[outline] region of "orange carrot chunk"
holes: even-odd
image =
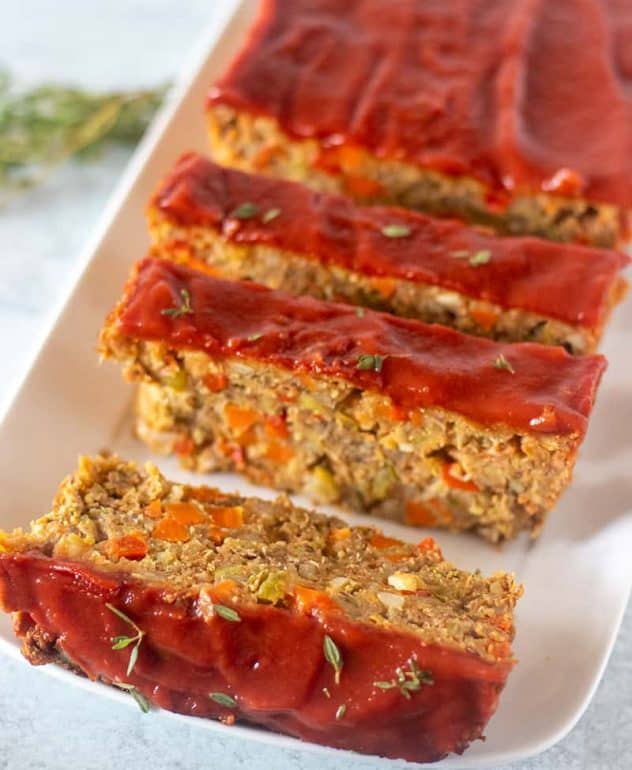
[[[188,527],[174,518],[170,517],[165,517],[156,524],[152,533],[153,537],[162,540],[169,542],[185,542],[190,539],[190,535]]]

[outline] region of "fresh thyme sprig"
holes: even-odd
[[[116,687],[129,693],[134,699],[143,713],[148,713],[151,707],[149,702],[135,686],[128,683],[120,682],[113,682],[112,684]]]
[[[325,635],[323,642],[323,650],[326,661],[333,667],[335,675],[335,683],[340,684],[340,678],[344,663],[339,649],[335,642],[329,635]]]
[[[184,288],[180,289],[181,305],[174,307],[162,309],[160,314],[174,318],[178,318],[185,315],[194,313],[191,303],[191,298],[189,292]]]
[[[143,134],[166,92],[166,88],[98,93],[75,87],[47,84],[23,92],[12,88],[9,74],[0,72],[0,206],[21,192],[38,185],[56,168],[72,157],[87,159],[94,156],[108,144],[135,145]]]
[[[374,681],[374,686],[384,690],[397,688],[405,699],[411,699],[411,692],[420,690],[423,685],[430,685],[434,684],[434,680],[431,674],[426,671],[420,670],[414,658],[408,659],[408,666],[409,670],[399,667],[395,670],[396,676],[394,679],[387,681]]]
[[[113,613],[136,631],[135,636],[124,636],[126,635],[116,636],[111,638],[112,646],[112,650],[123,650],[133,644],[134,646],[131,651],[127,669],[127,677],[131,674],[137,662],[140,646],[146,633],[130,618],[124,613],[110,603],[106,603],[106,607]]]

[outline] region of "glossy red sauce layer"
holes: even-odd
[[[295,297],[252,283],[221,280],[183,265],[157,259],[146,259],[138,264],[115,321],[121,334],[137,339],[163,341],[171,347],[200,349],[212,356],[256,359],[299,372],[343,378],[360,388],[382,392],[403,408],[440,406],[483,424],[506,424],[520,431],[539,433],[584,433],[606,359],[601,356],[572,357],[561,348],[525,343],[510,345],[466,335],[443,326],[426,324],[367,310],[359,316],[355,307],[303,297]],[[386,356],[379,372],[357,368],[361,355]],[[183,297],[190,299],[190,311],[173,316],[173,308],[183,308]],[[515,371],[496,366],[501,355]]]
[[[519,308],[589,328],[599,326],[610,307],[609,296],[629,258],[622,253],[525,237],[500,238],[452,220],[443,220],[395,208],[358,206],[343,196],[316,193],[301,185],[224,168],[197,154],[185,154],[151,200],[153,205],[171,220],[185,226],[208,226],[220,231],[227,240],[245,244],[264,244],[370,276],[383,276],[440,286],[508,308]],[[381,230],[391,224],[406,226],[411,233],[404,238],[388,238]],[[475,267],[456,255],[473,254],[489,252],[489,262]],[[256,206],[255,216],[240,220],[231,215],[244,202]],[[265,213],[277,210],[278,215],[266,222]]]
[[[329,145],[354,144],[367,148],[380,157],[398,159],[453,175],[470,175],[494,189],[510,194],[517,190],[557,192],[630,207],[632,200],[632,4],[627,0],[398,0],[267,0],[242,52],[212,90],[208,101],[271,116],[293,137],[314,137]]]
[[[475,656],[423,643],[412,634],[354,623],[336,611],[306,615],[262,605],[237,606],[241,622],[230,622],[218,616],[203,616],[195,596],[173,597],[173,592],[135,580],[123,574],[99,573],[90,566],[56,560],[34,553],[0,555],[0,603],[5,611],[25,611],[38,626],[56,636],[65,655],[91,678],[131,683],[154,705],[173,711],[204,717],[233,717],[324,745],[421,762],[436,760],[450,752],[460,752],[481,733],[497,705],[498,696],[512,667],[511,662],[485,663]],[[421,687],[408,701],[396,690],[380,690],[373,682],[392,680],[397,666],[404,666],[414,656],[420,669],[430,672],[435,684]],[[130,628],[104,605],[113,604],[145,631],[137,662],[129,677],[126,673],[130,650],[112,650],[112,637],[128,634]],[[341,652],[343,664],[339,685],[335,683],[333,667],[323,657],[323,638],[329,633]],[[215,691],[231,696],[237,703],[237,710],[220,706],[208,696]],[[337,719],[336,714],[343,703],[347,710]]]

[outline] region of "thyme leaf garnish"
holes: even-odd
[[[378,373],[382,371],[384,361],[389,357],[388,355],[368,354],[361,354],[358,359],[357,365],[357,369],[361,370],[374,371]]]
[[[323,687],[322,690],[323,694],[329,699],[331,698],[331,694],[328,687]]]
[[[362,318],[365,316],[365,308],[363,307],[359,307],[359,306],[355,308],[355,313],[357,317]]]
[[[241,622],[241,619],[238,613],[233,609],[224,605],[218,604],[213,604],[213,608],[215,613],[224,619],[231,622]]]
[[[335,715],[335,720],[339,720],[343,718],[346,712],[347,707],[346,704],[341,704],[338,708]]]
[[[247,338],[248,341],[255,341],[261,338],[264,335],[261,333],[256,333],[249,335]]]
[[[264,213],[261,218],[262,223],[266,224],[272,221],[278,217],[281,212],[281,208],[271,208]]]
[[[119,635],[111,638],[112,646],[111,650],[122,650],[133,644],[135,644],[130,654],[126,675],[129,676],[133,670],[138,659],[140,645],[145,635],[145,631],[139,628],[137,624],[123,612],[111,604],[106,602],[106,607],[113,613],[136,631],[136,634],[132,636]]]
[[[502,353],[496,359],[494,363],[494,367],[501,370],[505,370],[511,373],[511,374],[515,374],[515,370],[512,365]]]
[[[487,249],[482,249],[472,254],[469,250],[459,250],[451,252],[451,256],[457,259],[467,259],[469,264],[472,266],[478,266],[486,264],[490,262],[492,255],[491,251]]]
[[[434,680],[430,672],[419,669],[414,658],[410,658],[407,663],[409,670],[405,670],[401,667],[396,668],[396,677],[388,681],[377,681],[373,682],[374,686],[380,689],[387,690],[397,688],[405,699],[411,699],[411,692],[420,690],[423,685],[430,685],[434,684]]]
[[[191,305],[191,300],[189,292],[183,287],[180,292],[182,303],[180,306],[162,309],[160,314],[176,318],[177,318],[187,314],[193,314],[193,309]]]
[[[213,692],[209,693],[209,697],[215,702],[227,708],[234,709],[238,708],[238,705],[234,698],[227,694],[220,692]]]
[[[401,238],[409,236],[411,234],[411,230],[408,226],[400,224],[387,224],[381,228],[382,234],[389,238]]]
[[[323,650],[326,661],[333,667],[335,674],[335,683],[339,685],[341,672],[344,664],[339,648],[334,641],[329,635],[325,635],[323,642]]]
[[[138,691],[136,687],[128,683],[118,682],[111,683],[116,687],[129,693],[134,699],[143,713],[148,713],[151,707],[149,701]]]
[[[231,212],[230,216],[237,219],[244,220],[254,218],[258,214],[259,208],[254,204],[250,202],[244,202],[238,206]]]

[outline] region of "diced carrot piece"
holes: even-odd
[[[513,626],[510,616],[506,615],[500,615],[489,619],[491,623],[500,630],[504,632],[510,632]]]
[[[189,456],[193,454],[195,450],[195,445],[191,438],[187,436],[181,436],[175,441],[173,446],[173,450],[177,455],[182,456]]]
[[[200,502],[209,502],[217,499],[222,493],[211,487],[196,487],[196,488],[189,490],[189,497]]]
[[[191,503],[183,502],[171,502],[165,504],[165,511],[170,517],[182,524],[187,525],[191,525],[198,524],[205,521],[206,517],[199,507]]]
[[[401,410],[389,401],[382,401],[377,404],[375,408],[375,414],[377,418],[386,421],[396,421],[402,419]]]
[[[299,611],[308,614],[314,610],[321,611],[325,611],[333,609],[337,606],[329,596],[325,592],[305,586],[299,585],[294,586],[294,597],[296,605]]]
[[[204,384],[210,392],[219,392],[225,389],[228,383],[228,377],[222,372],[218,373],[210,373],[201,378]]]
[[[276,441],[271,441],[266,448],[265,453],[265,457],[272,462],[282,464],[289,462],[293,458],[295,453],[293,448],[290,445]]]
[[[130,533],[126,535],[108,540],[105,547],[107,552],[111,558],[124,558],[135,561],[143,559],[147,554],[148,550],[148,546],[143,533]]]
[[[350,144],[338,146],[337,157],[341,168],[346,171],[352,171],[362,167],[366,154],[361,148]]]
[[[442,478],[445,484],[454,489],[473,492],[481,491],[476,483],[472,480],[463,478],[459,475],[461,469],[459,463],[451,462],[453,463],[447,462],[442,466]]]
[[[354,197],[367,198],[379,195],[383,190],[383,186],[378,182],[367,177],[352,175],[346,175],[344,178],[344,184],[345,192]]]
[[[436,542],[433,537],[426,537],[419,542],[417,546],[418,550],[422,552],[429,551],[435,551],[439,557],[442,557],[442,553],[440,548]]]
[[[405,508],[405,519],[406,523],[416,526],[434,526],[437,522],[437,518],[435,514],[428,504],[416,501],[407,501]]]
[[[375,532],[371,537],[370,541],[369,541],[372,546],[379,549],[384,549],[396,546],[402,546],[403,542],[397,539],[389,537],[380,532]]]
[[[269,144],[260,149],[253,157],[251,160],[253,167],[258,170],[266,167],[274,157],[274,156],[278,154],[281,148],[277,145],[273,144]]]
[[[422,427],[424,423],[425,419],[424,413],[419,409],[415,409],[408,414],[408,417],[411,423],[416,427]]]
[[[351,529],[348,527],[338,527],[330,530],[329,534],[329,538],[335,542],[340,542],[345,540],[349,538],[351,534]]]
[[[285,439],[289,437],[289,433],[285,418],[281,415],[275,415],[265,419],[264,428],[267,435],[272,438],[280,438]]]
[[[385,277],[371,278],[371,286],[385,299],[389,299],[395,291],[397,284],[395,279]]]
[[[152,533],[153,537],[170,542],[184,542],[190,539],[189,529],[186,525],[171,517],[165,517],[156,524]]]
[[[497,322],[500,316],[499,312],[492,309],[480,308],[471,308],[470,315],[476,324],[486,331],[491,330]]]
[[[239,434],[236,439],[240,448],[247,447],[251,446],[257,442],[257,429],[255,424],[242,433]]]
[[[209,509],[209,513],[215,525],[219,527],[236,529],[242,527],[244,522],[243,507],[241,506],[223,507],[215,506]]]
[[[225,539],[226,535],[221,529],[213,525],[209,527],[208,532],[209,537],[216,545],[221,545]]]
[[[223,601],[225,602],[233,596],[237,585],[235,581],[230,579],[224,579],[217,583],[212,588],[212,592],[214,600],[220,603]]]
[[[241,407],[230,403],[225,406],[224,410],[227,421],[232,430],[239,434],[246,432],[251,427],[260,421],[261,417],[256,411],[247,407]]]
[[[160,499],[155,499],[145,507],[145,514],[150,518],[157,519],[161,517],[162,513],[162,505]]]

